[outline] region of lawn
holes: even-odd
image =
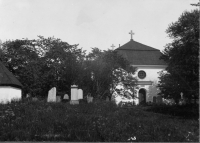
[[[71,105],[68,103],[48,103],[43,100],[34,102],[26,99],[25,101],[15,102],[5,105],[0,105],[0,141],[77,141],[96,141],[129,142],[127,141],[136,142],[152,142],[156,141],[163,142],[199,142],[199,129],[198,110],[191,109],[184,107],[154,106],[134,106],[131,108],[125,108],[117,107],[113,102],[97,101],[93,103],[81,103],[78,105]],[[184,110],[191,118],[186,118],[183,114]],[[170,114],[172,110],[174,114]]]

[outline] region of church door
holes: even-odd
[[[139,104],[141,105],[146,103],[146,93],[145,89],[140,89],[139,92]]]

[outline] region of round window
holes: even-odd
[[[140,71],[138,72],[138,76],[140,79],[144,79],[146,76],[146,72],[144,71]]]

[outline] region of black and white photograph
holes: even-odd
[[[0,0],[0,142],[94,142],[199,142],[199,76],[199,48],[200,0]]]

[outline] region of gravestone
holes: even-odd
[[[76,85],[72,85],[71,88],[71,100],[78,100],[78,86]]]
[[[56,96],[56,102],[61,102],[61,96]]]
[[[54,86],[50,91],[49,89],[48,95],[47,102],[56,102],[56,88]]]
[[[82,89],[78,89],[78,99],[83,99],[83,90]]]
[[[93,102],[93,98],[90,93],[87,95],[87,101],[88,103],[92,103]]]
[[[181,91],[180,96],[181,94],[181,99],[183,99],[183,93]]]
[[[76,85],[72,85],[71,88],[71,97],[70,104],[79,104],[78,95],[78,86]]]
[[[162,97],[161,96],[157,96],[156,101],[159,105],[160,104],[162,103]]]
[[[69,98],[68,94],[65,94],[63,98],[64,100],[68,100]]]
[[[26,94],[26,98],[30,98],[32,96],[29,94],[30,93]]]
[[[87,100],[88,103],[92,103],[93,101],[93,97],[88,97]]]

